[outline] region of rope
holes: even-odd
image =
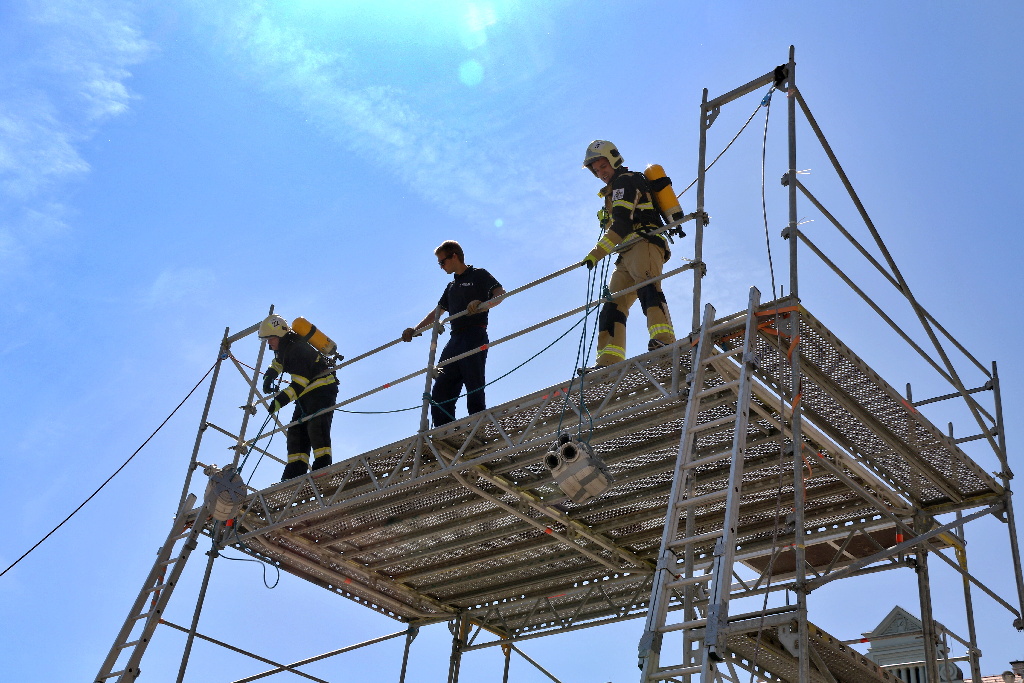
[[[260,455],[253,468],[246,483],[247,487],[265,454],[265,451],[269,450],[274,435],[273,434],[266,445],[261,451]],[[239,466],[237,471],[240,475],[244,468],[250,455],[255,447],[256,441],[254,440]],[[257,434],[257,440],[261,436],[264,430],[272,419],[273,414],[268,412],[267,417]]]
[[[585,309],[583,318],[579,321],[584,323],[577,349],[577,354],[574,364],[568,389],[565,394],[556,432],[560,435],[569,399],[579,368],[587,368],[589,361],[589,356],[599,325],[599,319],[592,329],[589,343],[587,340],[587,321],[592,310],[600,306],[596,305]],[[608,289],[606,282],[610,259],[602,260],[601,270],[588,270],[587,285],[585,303],[591,303],[598,281],[602,282],[603,291],[602,298],[611,299],[611,294]],[[580,384],[579,401],[580,421],[577,428],[577,437],[582,440],[583,420],[585,414],[589,420],[590,426],[586,440],[587,444],[593,432],[593,418],[586,406],[583,389],[584,373],[580,373],[579,378]]]
[[[766,142],[770,112],[771,96],[775,89],[773,85],[765,96],[761,103],[766,109],[764,131],[762,144],[761,173],[761,198],[768,260],[771,278],[772,296],[773,301],[777,298],[773,262],[769,238],[769,232],[766,209],[765,186]]]
[[[762,105],[764,105],[763,99],[762,101],[732,139],[713,161],[705,168],[705,172],[709,171],[715,164],[719,160],[738,138],[753,119]],[[687,187],[677,194],[677,198],[680,197],[694,185],[698,179],[694,179]],[[775,86],[772,86],[771,90],[775,90]]]
[[[116,475],[120,473],[163,427],[205,380],[217,365],[218,359],[182,400],[140,446],[128,457],[126,461],[111,474],[103,483],[63,520],[5,569],[0,574],[0,578],[18,564],[59,529],[96,496]]]

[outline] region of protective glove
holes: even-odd
[[[482,303],[480,300],[473,300],[468,303],[467,308],[468,313],[472,315],[477,313]]]
[[[268,411],[271,414],[278,412],[282,406],[281,405],[278,400],[275,399],[273,402],[267,403]]]
[[[582,262],[584,264],[587,266],[588,270],[592,270],[596,265],[598,258],[592,254],[588,254]]]
[[[401,335],[401,340],[404,342],[411,342],[415,332],[415,328],[406,328]]]
[[[263,382],[263,394],[269,394],[273,392],[273,384],[279,374],[279,372],[273,369],[268,369],[265,374]]]

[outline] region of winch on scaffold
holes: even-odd
[[[567,434],[561,434],[545,456],[544,461],[559,488],[575,503],[583,503],[602,494],[611,484],[613,480],[604,462],[594,454],[592,447],[578,437],[571,437]]]

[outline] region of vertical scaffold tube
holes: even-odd
[[[798,683],[809,683],[810,672],[808,646],[804,516],[805,494],[803,482],[803,457],[800,401],[801,397],[801,352],[799,347],[800,317],[799,310],[792,313],[791,395],[792,405],[791,423],[793,454],[794,498],[794,549],[795,571],[794,589],[797,606],[798,636]],[[795,180],[797,163],[796,150],[796,112],[795,49],[790,45],[787,80],[788,145],[789,179],[789,218],[790,292],[793,297],[799,297],[797,259],[797,189]]]
[[[992,367],[992,378],[998,435],[998,443],[999,449],[997,453],[1002,469],[1000,475],[1005,491],[1005,509],[1010,540],[1011,554],[1018,596],[1019,617],[1014,621],[1014,627],[1018,630],[1024,630],[1024,577],[1022,573],[1021,559],[1014,515],[1012,505],[1012,497],[1010,489],[1010,480],[1013,476],[1008,464],[1006,447],[1005,426],[1003,418],[1000,383],[997,365],[993,360]]]
[[[691,331],[695,331],[701,326],[701,290],[703,273],[704,269],[702,264],[703,220],[705,193],[707,130],[710,126],[707,109],[708,95],[708,89],[704,88],[702,97],[700,121],[700,132],[696,198],[696,214],[694,238],[694,277]]]
[[[418,633],[419,627],[417,626],[410,626],[406,633],[406,638],[400,675],[399,683],[405,683],[406,676],[411,645]]]
[[[467,624],[464,615],[460,614],[453,622],[453,637],[448,678],[448,683],[458,683],[462,652],[461,648],[464,641]]]
[[[261,339],[256,363],[254,369],[253,381],[250,385],[246,405],[251,406],[254,401],[256,390],[256,386],[258,381],[267,344],[266,339]],[[240,427],[232,466],[237,472],[239,461],[243,452],[248,422],[251,414],[249,410],[244,410],[242,423]],[[272,304],[267,315],[272,315],[275,307]]]
[[[182,683],[184,678],[191,651],[208,587],[214,561],[219,554],[220,533],[223,527],[223,522],[216,521],[211,536],[212,542],[208,560],[187,639],[182,658],[177,678],[175,683]],[[198,519],[197,524],[201,523]]]
[[[439,334],[441,327],[438,322],[440,318],[442,309],[438,306],[434,312],[434,322],[432,326],[432,333],[428,356],[428,360],[420,424],[420,432],[426,432],[429,428],[430,396],[434,375],[434,369],[437,351],[437,345]]]
[[[917,545],[915,551],[916,567],[919,595],[922,626],[922,635],[924,650],[924,665],[927,683],[940,683],[938,667],[938,658],[937,641],[931,601],[930,580],[928,569],[928,552],[927,545]],[[922,513],[917,513],[914,520],[914,532],[920,534],[929,530],[930,517]]]

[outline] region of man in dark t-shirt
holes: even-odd
[[[488,309],[499,304],[501,300],[485,303],[506,294],[501,285],[487,270],[465,265],[463,250],[457,241],[447,240],[434,251],[439,265],[446,273],[454,275],[438,302],[438,307],[452,315],[465,311],[469,313],[451,322],[451,336],[437,362],[438,365],[451,358],[475,349],[484,348],[480,352],[444,366],[433,384],[431,395],[431,412],[435,428],[455,420],[455,400],[466,386],[468,415],[486,409],[484,388],[486,358]],[[408,328],[402,332],[402,341],[411,342],[415,330],[437,321],[437,309],[429,312],[415,328]]]

